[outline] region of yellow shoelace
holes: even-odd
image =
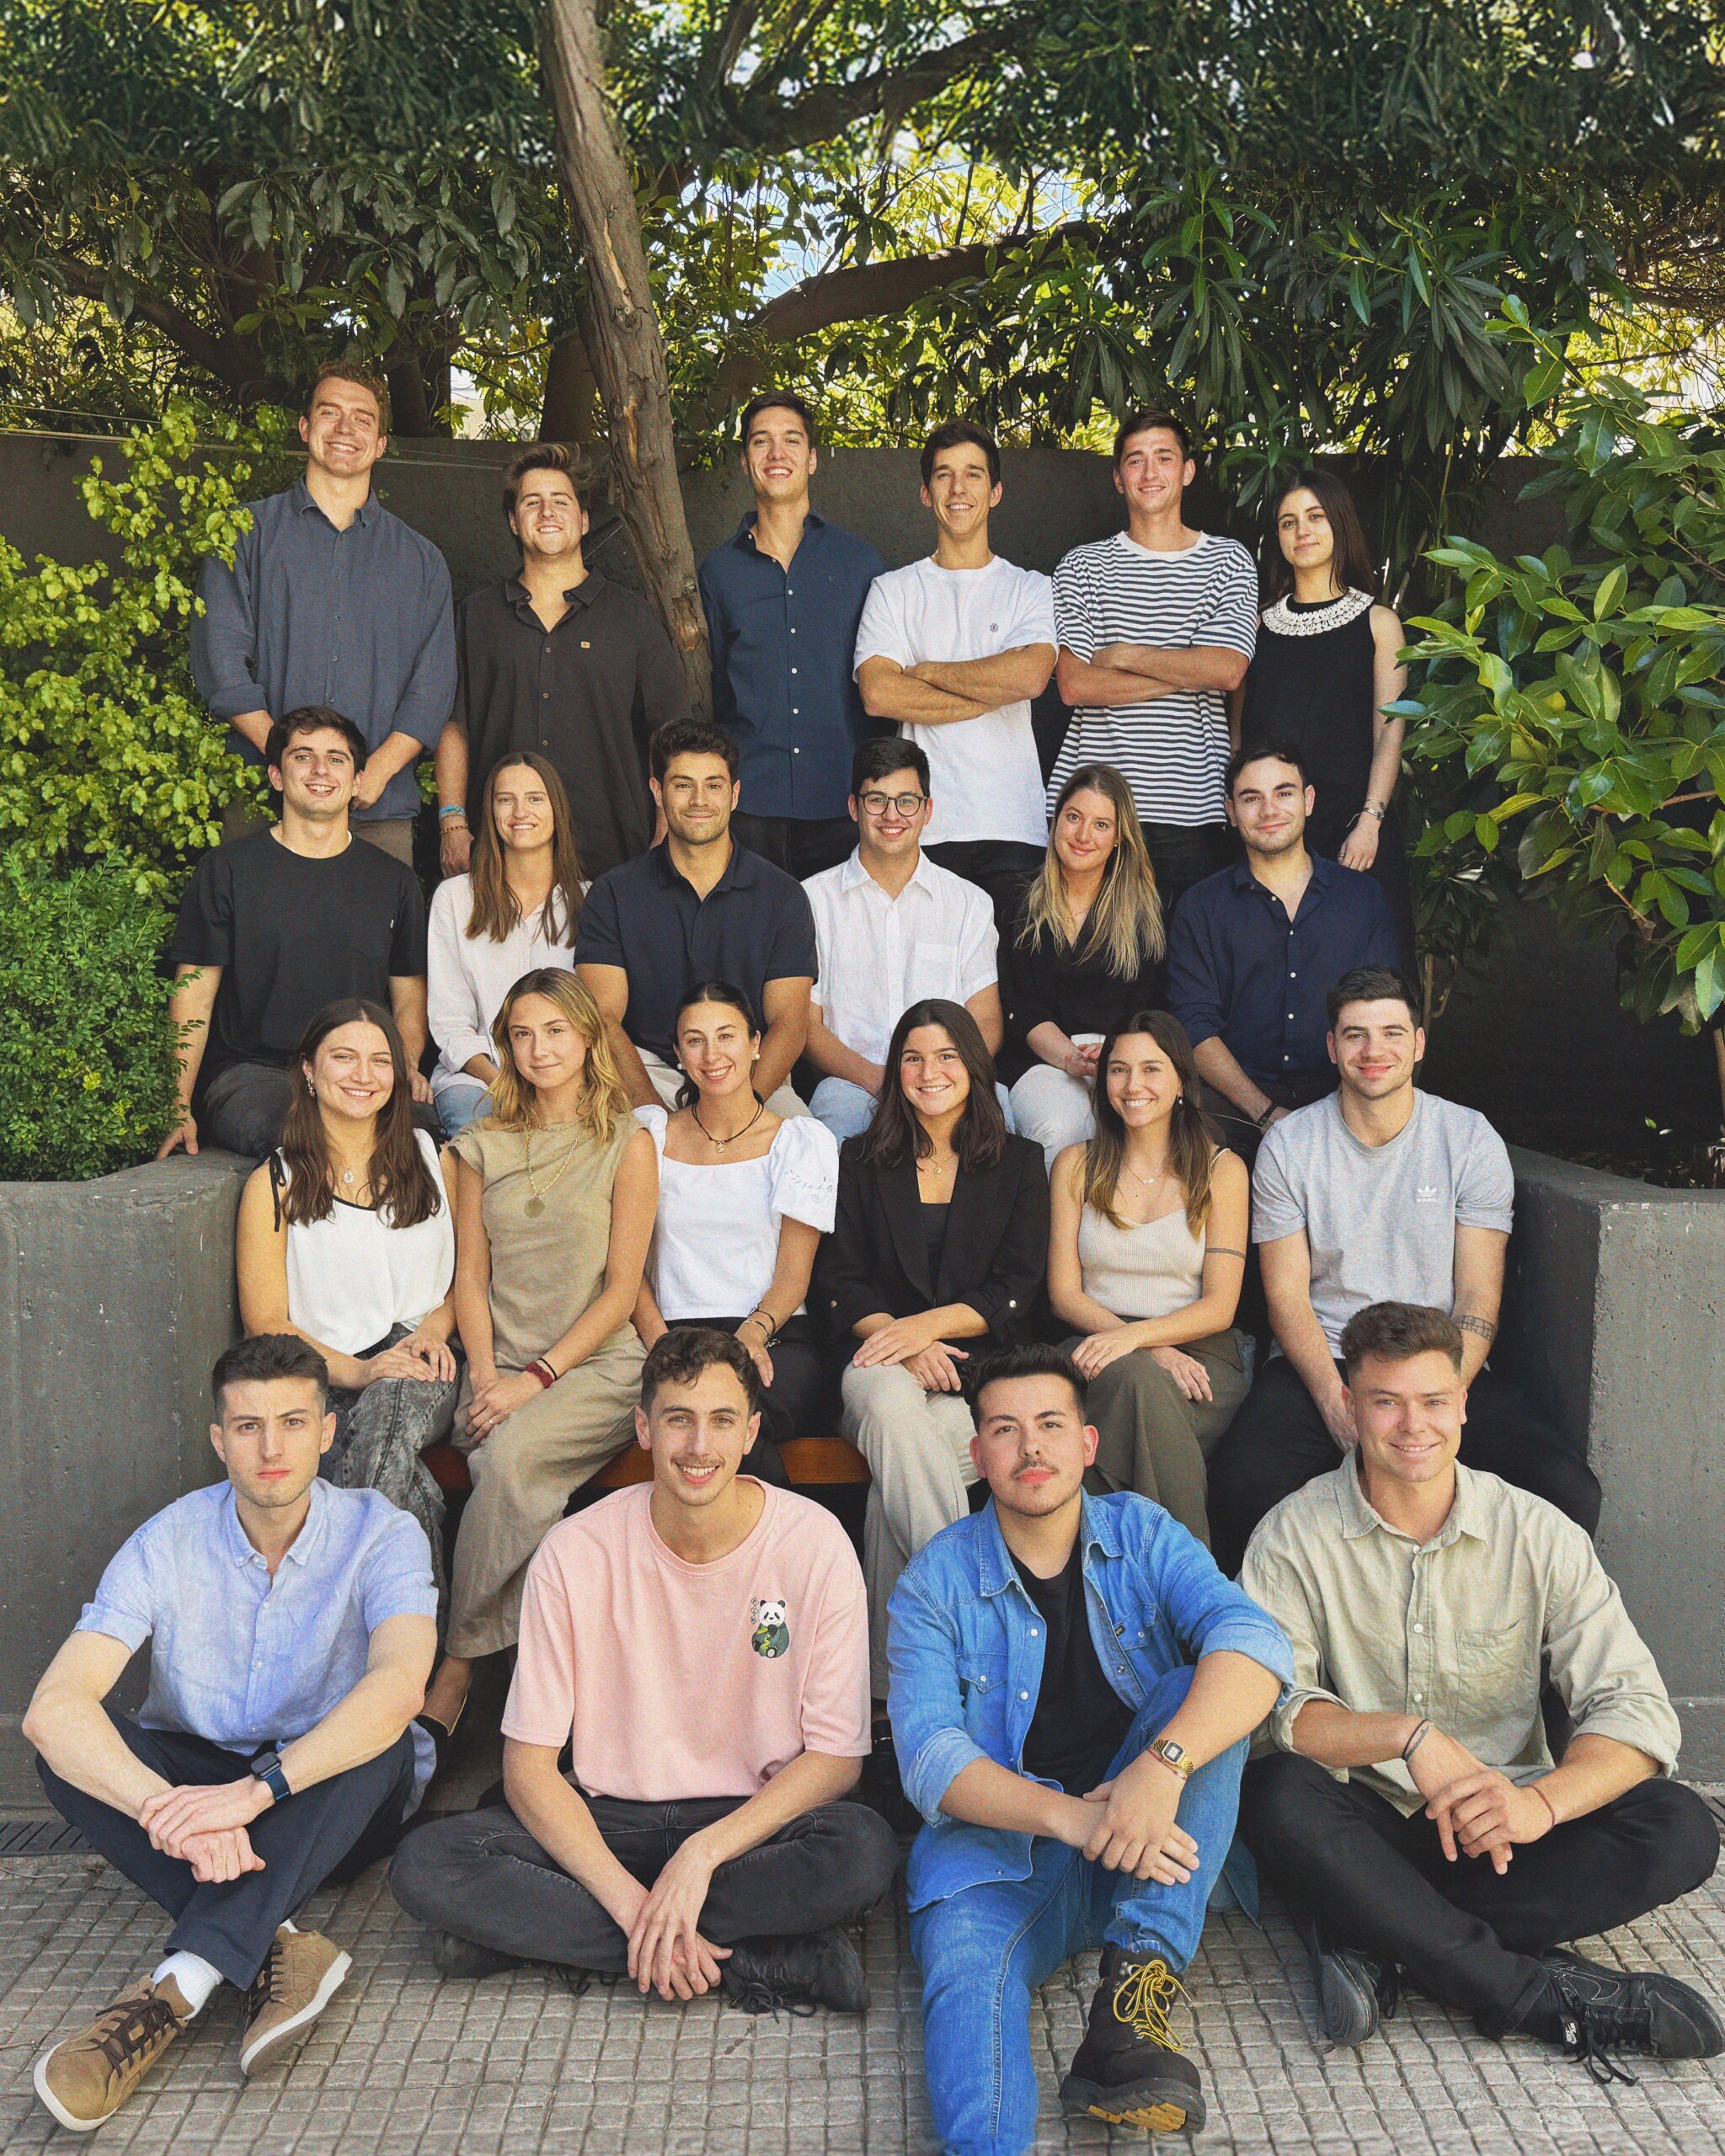
[[[1112,2008],[1116,2019],[1144,2039],[1171,2051],[1178,2051],[1180,2044],[1169,2026],[1167,2017],[1177,2000],[1183,1995],[1183,1987],[1161,1958],[1137,1964],[1116,1986]]]

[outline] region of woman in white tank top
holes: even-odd
[[[443,1603],[442,1496],[419,1454],[451,1430],[458,1380],[453,1348],[454,1196],[432,1139],[414,1127],[406,1053],[392,1015],[368,1001],[328,1005],[312,1022],[296,1056],[293,1091],[280,1149],[248,1179],[238,1210],[237,1257],[241,1318],[248,1333],[294,1332],[319,1348],[329,1367],[336,1433],[322,1471],[338,1486],[377,1488],[425,1528]]]
[[[1049,1285],[1054,1310],[1081,1335],[1068,1345],[1089,1386],[1088,1418],[1100,1433],[1097,1460],[1086,1481],[1094,1491],[1130,1490],[1155,1500],[1208,1546],[1205,1464],[1246,1394],[1247,1382],[1233,1324],[1243,1277],[1249,1205],[1249,1177],[1238,1156],[1221,1148],[1204,1110],[1191,1047],[1183,1028],[1164,1011],[1139,1011],[1105,1041],[1098,1061],[1095,1136],[1060,1153],[1052,1178]]]

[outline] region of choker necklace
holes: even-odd
[[[709,1143],[720,1150],[725,1150],[751,1129],[765,1111],[766,1102],[756,1094],[756,1107],[749,1121],[730,1137],[720,1138],[709,1132],[702,1121],[697,1106],[691,1104],[690,1113],[698,1129]]]

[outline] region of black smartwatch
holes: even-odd
[[[278,1804],[285,1802],[293,1793],[288,1783],[279,1753],[272,1751],[253,1761],[252,1774],[270,1789],[274,1801]]]

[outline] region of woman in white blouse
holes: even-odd
[[[754,1089],[754,1065],[761,1049],[761,1029],[744,994],[729,984],[710,980],[692,988],[676,1019],[676,1045],[686,1080],[675,1112],[655,1106],[637,1108],[637,1118],[651,1131],[660,1158],[658,1213],[634,1325],[648,1348],[675,1325],[700,1323],[734,1332],[749,1348],[766,1390],[760,1443],[743,1464],[745,1470],[778,1482],[786,1479],[775,1448],[811,1428],[823,1380],[823,1365],[804,1308],[819,1238],[833,1227],[838,1171],[838,1141],[814,1118],[782,1118],[761,1101]]]
[[[441,1599],[444,1578],[441,1495],[419,1454],[451,1432],[457,1391],[453,1284],[456,1251],[453,1185],[430,1136],[414,1126],[405,1052],[393,1017],[379,1005],[355,999],[330,1004],[311,1023],[296,1059],[295,1081],[279,1150],[248,1179],[238,1213],[237,1264],[241,1318],[248,1333],[294,1332],[317,1347],[328,1364],[337,1429],[322,1471],[338,1486],[377,1489],[419,1520],[430,1540]]]
[[[491,1027],[510,988],[526,974],[546,967],[572,970],[576,929],[586,883],[582,878],[566,792],[555,768],[536,752],[522,752],[494,766],[488,779],[470,872],[446,879],[432,896],[428,924],[428,1022],[441,1054],[430,1084],[445,1135],[451,1139],[489,1107],[489,1089],[498,1074]]]

